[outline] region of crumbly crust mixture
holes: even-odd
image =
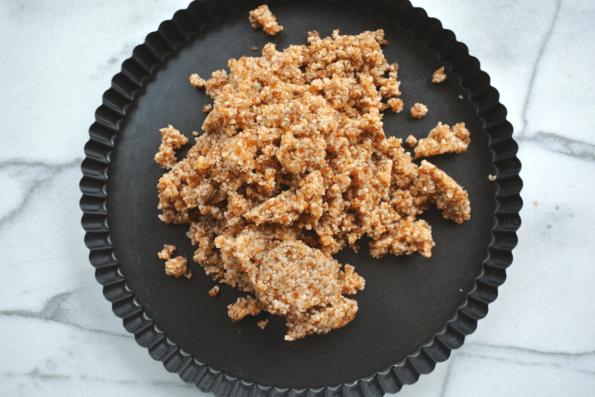
[[[400,95],[396,64],[388,64],[379,45],[387,44],[382,30],[342,36],[337,31],[323,40],[315,31],[309,34],[308,45],[295,45],[279,52],[271,42],[263,48],[261,57],[245,57],[229,60],[230,73],[219,69],[206,82],[196,75],[194,81],[201,81],[214,104],[202,127],[203,131],[186,157],[160,178],[158,186],[160,217],[165,223],[190,224],[188,236],[198,248],[193,257],[213,279],[251,294],[228,307],[228,314],[235,321],[264,310],[284,317],[289,329],[285,339],[293,340],[315,333],[326,333],[351,321],[357,311],[357,301],[345,297],[365,288],[365,280],[348,265],[342,266],[331,255],[348,246],[357,251],[357,241],[366,233],[371,239],[371,254],[377,257],[390,253],[397,255],[418,253],[430,257],[433,244],[430,225],[416,217],[433,203],[443,210],[445,217],[460,222],[469,218],[470,208],[466,192],[446,174],[425,160],[418,167],[401,145],[401,140],[384,135],[381,111],[393,107],[395,96]]]
[[[215,286],[208,292],[211,297],[216,297],[218,294],[220,290],[220,288],[219,286]]]
[[[179,149],[188,142],[188,139],[170,125],[169,127],[160,129],[162,138],[162,142],[159,148],[159,152],[155,156],[155,161],[160,164],[161,167],[165,169],[171,169],[177,162],[174,149]]]
[[[439,122],[437,126],[431,130],[427,138],[420,139],[415,150],[415,158],[428,157],[445,153],[458,153],[467,151],[470,141],[469,132],[465,127],[465,123],[459,123],[451,128],[447,125]]]
[[[267,5],[262,5],[249,12],[249,19],[251,24],[254,29],[261,27],[263,27],[264,31],[269,35],[274,35],[284,29],[276,22],[276,18],[271,12]]]
[[[424,105],[420,103],[415,103],[413,107],[411,109],[411,113],[412,117],[417,118],[419,119],[423,117],[427,114],[428,110],[427,106]]]
[[[432,82],[435,83],[435,84],[440,83],[446,80],[447,76],[444,72],[445,67],[441,67],[441,68],[437,70],[433,73]]]
[[[262,329],[264,329],[268,324],[269,320],[268,319],[265,319],[261,320],[257,322],[257,326],[258,326]]]

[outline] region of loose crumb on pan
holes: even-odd
[[[196,131],[194,131],[193,130],[192,135],[196,137],[197,136],[200,134]]]
[[[464,99],[463,95],[459,95],[459,99]]]
[[[262,308],[262,304],[258,300],[251,296],[246,297],[248,298],[239,298],[235,303],[228,306],[228,314],[230,318],[234,321],[238,321],[244,318],[245,316],[250,315],[254,316],[260,313]]]
[[[466,151],[470,142],[469,132],[465,127],[465,123],[459,123],[451,128],[447,125],[440,122],[433,130],[431,130],[427,138],[420,139],[417,146],[415,149],[416,159],[420,157],[428,157],[445,153],[458,153]]]
[[[537,201],[534,201],[533,204],[533,206],[537,206],[538,205]]]
[[[413,107],[411,109],[411,114],[414,118],[418,118],[418,119],[423,117],[427,114],[428,110],[428,108],[424,105],[420,103],[415,103]]]
[[[258,326],[262,329],[264,329],[268,324],[269,320],[268,319],[265,319],[261,320],[257,322],[257,326]]]
[[[203,111],[204,113],[208,113],[212,111],[213,110],[213,106],[210,104],[205,104],[203,107]]]
[[[249,12],[249,19],[251,24],[254,29],[261,27],[263,27],[264,31],[269,35],[274,35],[284,29],[276,22],[276,18],[271,12],[267,5],[262,5]]]
[[[432,82],[435,83],[440,83],[446,80],[447,76],[444,72],[445,67],[441,67],[441,68],[435,71],[432,78]]]
[[[188,269],[187,264],[187,258],[179,256],[171,259],[168,259],[165,263],[165,271],[168,276],[180,277],[186,273]]]
[[[216,297],[218,294],[220,290],[220,288],[219,286],[215,286],[208,292],[211,297]]]
[[[170,125],[169,127],[160,129],[162,140],[159,151],[155,156],[155,161],[160,164],[161,168],[170,169],[176,164],[175,149],[179,149],[188,142],[188,139]]]
[[[406,141],[409,145],[411,147],[415,146],[416,142],[417,144],[417,140],[413,135],[409,135],[406,140]]]
[[[490,181],[496,181],[497,177],[490,174],[488,177]]]
[[[250,295],[228,306],[228,316],[235,321],[264,310],[284,317],[289,328],[285,340],[295,340],[311,334],[323,334],[350,323],[358,309],[357,302],[347,297],[365,288],[365,280],[348,264],[343,265],[331,256],[348,246],[357,252],[359,239],[366,235],[370,238],[370,251],[373,256],[420,254],[429,258],[434,243],[430,224],[416,218],[432,204],[443,210],[443,216],[458,223],[468,218],[470,210],[467,194],[453,179],[425,160],[418,167],[403,147],[401,138],[385,137],[381,114],[399,94],[398,66],[387,61],[380,46],[386,44],[383,30],[341,36],[337,30],[324,40],[317,32],[309,32],[307,45],[293,45],[280,52],[271,42],[263,48],[261,57],[245,57],[228,60],[229,71],[217,70],[204,85],[206,92],[214,101],[213,110],[207,115],[200,135],[186,157],[160,178],[158,186],[160,219],[166,223],[189,224],[188,236],[197,248],[193,257],[215,281],[229,285]]]
[[[158,258],[166,260],[165,265],[165,270],[166,274],[170,276],[179,277],[183,275],[189,279],[192,277],[192,272],[187,266],[187,259],[179,256],[175,258],[171,258],[171,256],[176,249],[176,247],[172,245],[164,245],[164,248],[158,254]]]
[[[404,105],[403,100],[399,98],[390,98],[387,102],[387,103],[392,110],[396,113],[400,113],[403,109]]]
[[[205,80],[205,79],[200,78],[198,74],[192,74],[189,79],[191,84],[195,87],[198,88],[203,88],[206,81]]]
[[[172,245],[164,245],[164,248],[158,254],[158,256],[160,259],[169,260],[172,254],[176,249],[176,247]]]
[[[252,51],[258,51],[258,47],[257,46],[253,46],[249,49]]]

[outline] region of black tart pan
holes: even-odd
[[[247,12],[263,2],[224,0],[195,1],[159,26],[123,63],[121,72],[115,75],[90,128],[81,182],[84,238],[103,293],[136,341],[169,370],[203,391],[222,396],[376,396],[395,392],[433,370],[476,329],[477,321],[488,313],[488,304],[496,299],[498,286],[504,282],[520,224],[522,180],[512,126],[506,119],[507,112],[478,61],[440,22],[404,0],[350,1],[266,1],[285,30],[273,37],[251,27]],[[226,306],[245,294],[224,285],[214,300],[206,293],[215,283],[193,262],[193,279],[167,277],[157,253],[167,243],[178,247],[176,254],[191,258],[195,248],[186,236],[187,226],[168,225],[158,220],[156,183],[164,171],[152,160],[161,140],[158,129],[171,124],[191,139],[191,131],[199,131],[205,116],[201,109],[211,99],[188,83],[192,72],[207,78],[213,70],[226,68],[228,59],[260,55],[249,50],[273,41],[280,51],[291,44],[305,44],[309,30],[317,30],[323,38],[339,28],[342,35],[384,28],[389,45],[382,47],[389,62],[398,62],[404,111],[399,114],[385,111],[384,128],[387,136],[423,138],[439,121],[451,125],[464,121],[472,136],[468,152],[433,157],[428,160],[447,172],[468,191],[472,209],[472,219],[460,225],[444,219],[436,208],[426,211],[421,217],[430,223],[436,244],[431,259],[419,255],[373,259],[364,248],[358,254],[346,249],[335,255],[341,263],[350,263],[366,280],[366,288],[354,296],[360,308],[354,320],[341,329],[287,343],[283,338],[286,330],[282,317],[262,315],[234,323],[227,317]],[[417,101],[431,109],[423,119],[413,119],[407,111]],[[431,84],[432,73],[443,65],[449,78],[441,84]],[[260,318],[271,318],[268,327],[262,330],[255,325]]]

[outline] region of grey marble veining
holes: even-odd
[[[88,128],[104,91],[134,47],[163,20],[188,3],[182,0],[120,2],[113,0],[102,2],[65,1],[37,2],[13,0],[0,3],[0,129],[4,138],[0,154],[0,258],[0,396],[61,395],[175,396],[204,395],[167,372],[133,341],[104,299],[88,263],[78,211],[80,168]],[[478,324],[478,329],[450,359],[414,385],[404,387],[399,395],[432,397],[489,396],[592,396],[595,389],[595,282],[594,210],[595,136],[590,127],[595,111],[595,89],[591,72],[595,54],[590,47],[595,38],[595,3],[585,0],[512,1],[420,0],[414,2],[455,32],[481,62],[501,96],[516,131],[524,183],[522,221],[514,262],[488,316]]]

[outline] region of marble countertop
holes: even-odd
[[[121,396],[197,396],[202,394],[166,371],[135,343],[103,297],[89,262],[80,224],[79,193],[80,168],[87,131],[103,93],[135,45],[178,9],[187,7],[187,0],[115,1],[90,2],[66,0],[34,2],[17,0],[0,3],[0,131],[4,138],[0,153],[0,262],[0,395]],[[593,201],[595,196],[595,134],[591,125],[595,115],[595,86],[591,70],[595,64],[595,3],[588,0],[475,1],[463,0],[415,0],[415,4],[441,20],[480,59],[509,112],[509,119],[515,127],[524,182],[522,220],[518,243],[507,279],[489,313],[461,349],[414,385],[402,388],[401,396],[592,396],[595,389],[595,258]]]

